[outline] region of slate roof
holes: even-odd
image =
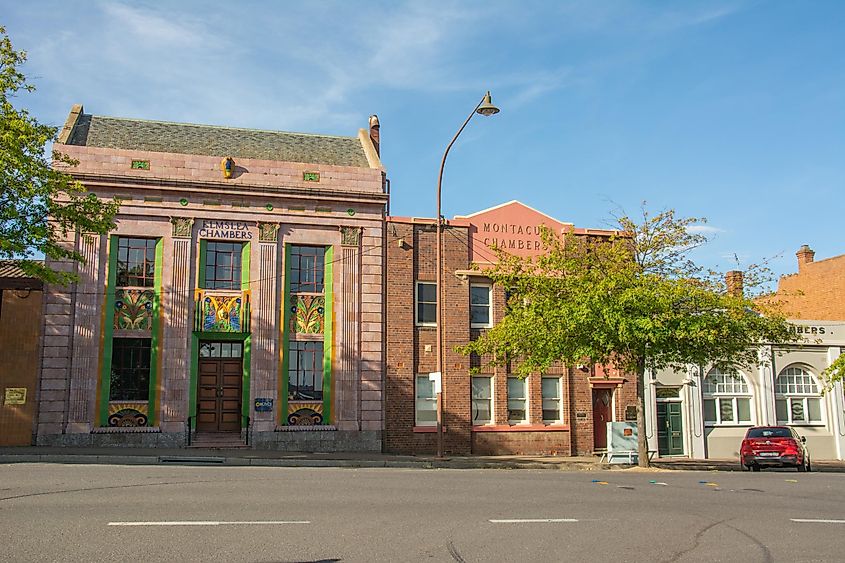
[[[27,278],[29,277],[20,267],[15,261],[5,260],[0,260],[0,278]]]
[[[69,136],[66,144],[107,148],[188,154],[207,156],[230,156],[234,158],[247,158],[370,168],[360,140],[356,137],[346,137],[249,129],[97,116],[88,114],[81,114]]]

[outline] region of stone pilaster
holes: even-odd
[[[343,343],[338,354],[335,374],[336,405],[335,422],[340,430],[360,430],[359,420],[360,406],[359,384],[360,376],[360,311],[361,293],[360,272],[361,268],[360,259],[361,227],[340,227],[341,235],[341,247],[340,258],[341,284],[340,291],[335,293],[335,309],[339,314],[339,335],[335,338]]]
[[[103,272],[101,268],[101,242],[106,238],[93,234],[81,234],[77,247],[84,259],[79,268],[79,280],[76,290],[76,301],[73,312],[74,320],[72,327],[72,351],[70,370],[68,416],[67,433],[89,432],[95,424],[99,357],[100,324],[102,307],[105,302]],[[113,322],[113,312],[105,311],[105,322]],[[113,291],[114,287],[106,290]]]
[[[278,365],[279,359],[277,333],[277,320],[279,315],[278,294],[278,237],[279,225],[272,223],[259,223],[259,259],[257,284],[252,285],[257,288],[257,295],[253,292],[253,303],[257,304],[258,311],[257,322],[252,325],[252,368],[251,375],[252,397],[257,398],[265,398],[278,399]],[[275,425],[275,412],[254,412],[254,429],[258,431],[272,430]]]
[[[171,277],[162,289],[165,294],[163,313],[163,323],[165,335],[162,348],[163,360],[160,386],[162,390],[161,417],[160,425],[163,431],[175,432],[181,430],[188,414],[191,351],[189,343],[192,316],[191,311],[192,286],[191,282],[192,246],[191,234],[193,219],[174,218],[172,234]]]

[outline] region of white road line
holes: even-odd
[[[559,518],[557,519],[490,519],[489,522],[494,523],[573,523],[580,521],[576,519],[564,518]]]
[[[210,526],[233,525],[275,525],[298,524],[310,524],[310,521],[151,521],[149,522],[109,522],[107,526]]]
[[[793,518],[791,521],[799,523],[820,523],[841,524],[845,524],[845,520],[829,519],[797,519]]]

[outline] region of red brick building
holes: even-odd
[[[528,454],[581,455],[603,450],[606,445],[606,422],[624,420],[627,408],[635,405],[635,381],[595,366],[555,366],[547,372],[519,379],[502,367],[472,375],[471,368],[483,366],[482,359],[464,356],[455,351],[455,347],[469,342],[504,316],[505,294],[480,272],[471,268],[473,263],[483,266],[496,259],[490,247],[496,245],[522,257],[541,253],[540,228],[542,224],[556,231],[609,236],[610,231],[574,228],[515,201],[447,222],[443,234],[443,376],[442,383],[444,452],[454,454]],[[385,451],[401,453],[430,453],[436,450],[436,398],[428,373],[436,371],[436,231],[433,219],[389,217],[387,221],[387,286]]]

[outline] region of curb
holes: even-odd
[[[429,469],[492,469],[509,470],[522,469],[568,471],[584,471],[608,469],[601,464],[578,462],[547,463],[539,462],[451,460],[365,460],[343,459],[339,460],[323,459],[282,459],[216,456],[185,456],[173,455],[161,456],[139,455],[93,455],[81,454],[73,455],[51,454],[2,454],[0,458],[0,464],[34,463],[122,465],[136,465],[228,467],[295,467],[376,468]]]

